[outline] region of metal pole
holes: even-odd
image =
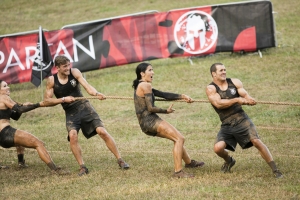
[[[43,92],[42,77],[43,67],[42,63],[43,59],[43,45],[42,41],[43,43],[42,32],[42,28],[40,25],[39,29],[39,33],[40,49],[40,67],[41,75],[40,79],[41,77],[41,82],[40,87],[41,85],[41,89],[42,101],[43,99]]]

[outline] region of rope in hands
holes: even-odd
[[[262,101],[257,101],[257,104],[270,104],[281,105],[285,105],[300,106],[300,103],[296,103],[280,102]],[[110,96],[106,96],[106,99],[116,99],[129,100],[133,100],[133,98],[132,97],[128,97]],[[300,129],[296,128],[286,128],[280,127],[282,128],[268,127],[262,127],[260,128],[269,129],[273,129],[275,130],[279,129],[283,129],[281,130],[287,129],[291,131],[299,131]],[[90,96],[88,97],[75,97],[75,100],[95,99],[99,99],[98,98],[97,96]],[[159,99],[161,98],[157,99],[154,100],[158,101],[171,101],[182,102],[186,102],[186,101],[182,99],[174,100]],[[210,103],[209,100],[193,100],[193,102],[199,102],[206,103]]]
[[[269,104],[282,105],[299,106],[300,106],[300,103],[285,102],[281,102],[265,101],[256,101],[257,104]],[[132,97],[128,97],[112,96],[105,96],[107,100],[108,99],[114,99],[129,100],[133,100],[133,98]],[[156,98],[155,101],[170,101],[183,102],[187,102],[184,99],[170,100],[158,98]],[[98,99],[98,97],[96,96],[90,96],[88,97],[75,97],[75,100],[94,99]],[[193,102],[210,103],[209,100],[193,100]]]

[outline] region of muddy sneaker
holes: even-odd
[[[58,167],[54,170],[52,170],[52,173],[58,175],[67,175],[71,173],[67,170],[64,170],[60,167]]]
[[[125,169],[125,170],[129,169],[129,164],[127,164],[122,158],[118,159],[117,164],[118,162],[118,164],[121,169]]]
[[[9,169],[9,167],[4,165],[0,164],[0,169]]]
[[[230,169],[234,166],[236,161],[231,156],[231,162],[227,163],[227,162],[224,163],[221,168],[221,172],[225,173],[230,172]]]
[[[185,172],[182,170],[178,171],[180,172],[174,172],[174,175],[173,173],[172,178],[179,178],[177,179],[182,178],[194,178],[194,175],[193,174],[189,174]]]
[[[200,161],[200,162],[193,160],[192,159],[190,164],[185,164],[185,168],[192,168],[203,167],[205,163]]]
[[[27,164],[26,166],[25,160],[22,162],[18,162],[18,167],[21,168],[27,168],[28,166]]]
[[[86,167],[81,167],[79,172],[78,175],[79,176],[85,175],[89,173],[88,168]]]
[[[283,174],[277,169],[278,170],[273,171],[274,177],[277,178],[283,178]]]

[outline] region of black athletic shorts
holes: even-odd
[[[231,151],[235,151],[235,150],[237,143],[244,149],[252,147],[253,145],[251,141],[253,139],[259,139],[259,137],[255,126],[251,120],[247,115],[246,113],[238,113],[227,119],[222,123],[220,131],[219,131],[216,139],[216,143],[220,141],[224,141],[226,144],[226,149],[230,150]]]
[[[4,148],[8,148],[13,147],[15,146],[14,141],[14,136],[17,129],[14,128],[10,126],[7,126],[1,130],[0,135],[0,146],[2,146]]]
[[[95,110],[92,106],[88,101],[86,101],[81,104],[73,108],[69,108],[69,109],[65,111],[66,115],[66,126],[68,133],[72,130],[76,130],[78,134],[80,128],[82,131],[84,136],[88,139],[97,134],[96,129],[98,127],[104,127],[104,126],[98,114],[97,114]],[[68,142],[69,140],[69,135],[68,137]]]

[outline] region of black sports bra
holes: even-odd
[[[1,110],[0,108],[0,119],[10,119],[10,118],[12,111],[12,110],[8,108],[5,110]]]

